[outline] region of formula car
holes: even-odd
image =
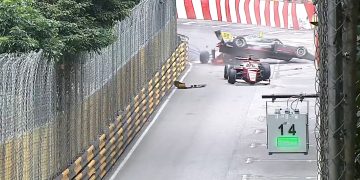
[[[230,33],[218,30],[214,32],[220,41],[217,45],[221,53],[221,57],[216,57],[222,59],[226,64],[228,60],[233,60],[237,57],[247,57],[252,54],[259,58],[268,58],[279,59],[289,61],[293,58],[298,58],[303,59],[314,60],[314,56],[309,53],[307,49],[303,46],[296,46],[286,45],[276,38],[265,38],[262,36],[252,35],[248,35],[234,36]]]
[[[224,78],[228,80],[228,83],[233,84],[235,84],[237,79],[240,79],[250,84],[254,84],[262,81],[267,83],[268,84],[270,83],[270,79],[271,73],[270,65],[267,63],[260,63],[260,59],[254,59],[253,60],[251,56],[248,58],[236,58],[237,63],[230,64],[226,64],[224,68]]]

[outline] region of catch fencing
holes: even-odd
[[[134,99],[156,74],[160,72],[164,65],[178,47],[180,42],[177,36],[176,27],[176,6],[174,1],[144,0],[132,10],[130,16],[113,27],[118,39],[115,43],[104,49],[98,54],[93,52],[64,57],[59,61],[47,59],[42,51],[25,54],[0,54],[0,179],[49,179],[57,177],[80,157],[93,144],[98,142],[100,135],[105,134],[118,117],[126,112],[129,105],[133,103]],[[123,118],[122,125],[126,126],[134,122]],[[125,143],[130,137],[124,136]]]
[[[355,31],[357,12],[357,5],[358,1],[338,0],[317,0],[316,3],[316,11],[318,19],[318,23],[315,34],[316,56],[317,69],[316,84],[316,90],[320,97],[317,99],[316,106],[317,113],[316,136],[318,151],[318,172],[320,179],[332,180],[345,179],[355,179],[354,174],[359,173],[359,169],[354,168],[355,157],[354,144],[357,118],[355,116],[355,94],[356,90],[355,81],[355,76],[356,42],[356,29]]]

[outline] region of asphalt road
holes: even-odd
[[[271,63],[272,74],[270,85],[248,85],[244,84],[230,85],[223,78],[223,66],[218,66],[198,63],[198,55],[200,50],[213,48],[217,41],[213,31],[219,29],[233,31],[238,34],[247,33],[258,33],[262,30],[268,38],[276,36],[284,42],[302,45],[313,51],[312,31],[295,31],[283,30],[261,27],[213,22],[193,21],[181,20],[178,24],[178,32],[190,37],[191,60],[191,70],[184,80],[188,84],[207,83],[207,87],[199,89],[176,90],[159,114],[151,127],[136,148],[128,153],[125,162],[113,174],[112,179],[131,180],[229,180],[262,179],[266,180],[275,179],[316,179],[317,170],[316,161],[316,144],[314,134],[315,119],[314,114],[314,100],[310,104],[309,126],[310,134],[310,151],[308,155],[298,154],[279,154],[269,155],[266,146],[265,100],[261,99],[261,94],[286,93],[311,93],[315,92],[314,83],[315,71],[313,62],[305,60],[295,59],[288,64],[283,61],[271,59],[262,60]]]

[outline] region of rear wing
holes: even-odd
[[[234,38],[232,34],[229,32],[222,32],[221,30],[217,30],[216,32],[215,30],[215,34],[218,39],[218,40],[226,42],[232,42]]]
[[[260,59],[256,59],[256,57],[254,60],[253,56],[255,55],[251,54],[250,54],[248,58],[236,56],[235,58],[236,60],[254,62],[260,62]]]

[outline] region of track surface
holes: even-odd
[[[313,40],[312,31],[291,31],[245,25],[231,24],[216,22],[179,20],[178,25],[178,33],[188,35],[191,53],[192,69],[184,81],[189,84],[206,83],[207,87],[199,89],[176,90],[174,94],[144,138],[123,167],[113,174],[113,179],[132,180],[228,180],[262,179],[267,180],[274,179],[316,179],[316,144],[314,134],[314,100],[310,104],[310,118],[309,122],[310,138],[310,150],[309,155],[297,154],[275,154],[269,157],[266,146],[265,100],[261,99],[261,94],[314,92],[314,83],[315,71],[313,62],[296,59],[289,63],[283,61],[271,59],[262,60],[271,63],[272,75],[270,85],[257,85],[253,86],[241,84],[235,85],[228,84],[223,78],[223,66],[218,66],[198,63],[199,50],[214,48],[217,41],[213,31],[219,29],[231,31],[237,34],[244,34],[264,32],[266,37],[276,37],[287,43],[303,45],[313,51]]]

